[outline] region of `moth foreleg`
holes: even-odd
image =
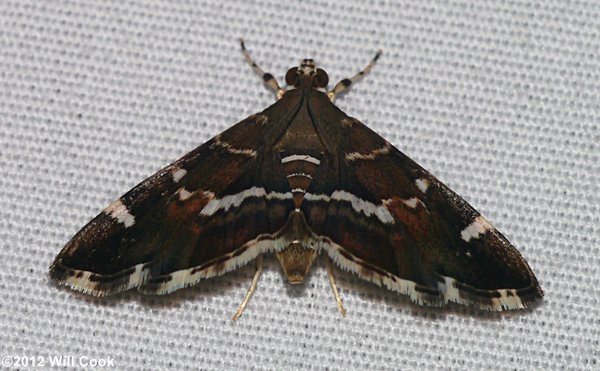
[[[382,50],[379,50],[366,67],[351,78],[345,78],[336,84],[333,89],[327,92],[327,94],[331,101],[333,102],[338,95],[344,92],[349,89],[352,84],[358,81],[364,77],[374,66],[376,62],[382,53]]]
[[[337,286],[333,272],[333,264],[329,256],[325,256],[326,261],[329,280],[330,285],[332,289],[338,308],[343,317],[347,316],[346,315],[346,310],[344,306],[338,290]]]
[[[240,43],[243,55],[246,60],[250,65],[256,74],[260,76],[263,80],[266,86],[275,92],[276,97],[279,101],[285,92],[285,90],[281,88],[274,76],[270,73],[266,72],[259,67],[250,55],[245,46],[243,39],[240,39]]]
[[[263,256],[259,255],[256,260],[257,263],[255,275],[254,276],[250,287],[238,309],[231,319],[235,322],[242,314],[252,295],[256,289],[258,281],[263,269]]]

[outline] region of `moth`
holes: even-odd
[[[262,255],[275,254],[289,283],[300,284],[317,256],[324,256],[336,302],[342,314],[346,313],[333,276],[333,264],[361,278],[409,297],[415,303],[432,306],[456,303],[494,311],[522,309],[541,299],[543,293],[534,274],[525,260],[506,238],[464,200],[404,154],[355,118],[348,116],[333,104],[334,99],[370,71],[381,54],[377,53],[366,68],[351,78],[343,79],[328,91],[328,74],[311,59],[304,59],[299,66],[289,69],[284,77],[289,89],[282,89],[272,74],[263,71],[253,60],[241,40],[242,54],[254,70],[275,93],[277,101],[266,109],[243,120],[142,182],[102,211],[68,242],[50,267],[50,276],[60,284],[91,295],[104,296],[135,288],[145,294],[167,294],[205,279],[221,275],[256,260],[257,269],[249,290],[234,317],[239,317],[256,287],[263,266]]]

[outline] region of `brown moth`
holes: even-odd
[[[287,90],[282,89],[272,75],[263,71],[251,58],[241,42],[243,53],[249,63],[275,93],[278,101],[263,111],[245,119],[144,181],[111,204],[72,238],[56,258],[50,269],[50,276],[59,283],[91,295],[104,296],[135,288],[146,294],[166,294],[240,267],[256,259],[258,268],[250,289],[234,318],[238,318],[255,288],[262,268],[262,255],[275,253],[289,282],[295,284],[301,283],[316,257],[323,254],[327,261],[330,280],[340,311],[345,313],[333,276],[332,263],[366,280],[408,296],[414,303],[436,306],[457,303],[495,311],[524,308],[541,299],[543,293],[531,269],[516,249],[477,211],[433,176],[358,120],[348,116],[332,103],[335,98],[371,70],[380,52],[362,72],[349,79],[343,79],[327,92],[328,74],[308,58],[286,73]]]

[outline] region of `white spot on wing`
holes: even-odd
[[[494,228],[484,217],[480,215],[474,219],[474,221],[461,232],[461,237],[464,241],[468,242],[472,239],[477,239],[481,235],[485,234],[487,231],[494,230]]]
[[[429,186],[429,182],[426,178],[416,179],[415,183],[418,188],[422,193],[426,193],[427,190]]]
[[[317,195],[309,193],[306,193],[304,199],[310,201],[322,201],[329,202],[331,198],[328,195],[322,194]]]
[[[182,168],[178,168],[172,172],[173,181],[176,183],[177,183],[187,174],[187,170],[186,170]]]
[[[251,149],[239,149],[234,147],[230,144],[221,140],[221,135],[217,135],[214,139],[214,144],[213,142],[212,146],[219,146],[223,148],[228,152],[234,154],[244,155],[250,157],[256,157],[257,153],[255,150]]]
[[[297,161],[299,160],[309,162],[314,164],[319,165],[321,161],[311,156],[307,155],[299,155],[295,154],[282,158],[281,163],[283,164],[288,162]]]
[[[364,154],[357,152],[347,153],[344,158],[348,161],[363,160],[373,160],[379,156],[388,154],[390,152],[391,146],[387,141],[384,146],[371,151],[370,153]]]
[[[481,303],[480,306],[483,309],[499,311],[525,308],[525,306],[522,302],[515,289],[499,289],[495,290],[491,290],[499,293],[501,297],[497,298],[489,297],[489,304]],[[438,290],[443,293],[445,302],[447,303],[451,302],[466,305],[471,304],[467,298],[461,296],[460,291],[456,285],[456,280],[450,277],[442,276],[444,282],[438,282]]]
[[[89,271],[78,270],[67,268],[72,272],[64,277],[58,282],[75,290],[82,292],[89,295],[99,296],[103,296],[114,293],[128,290],[137,287],[143,283],[147,277],[148,270],[143,269],[144,264],[139,264],[133,267],[135,271],[131,273],[127,281],[118,286],[113,287],[108,291],[103,290],[98,288],[98,281],[91,281],[90,279],[92,275],[101,276]]]
[[[380,221],[386,224],[394,224],[395,222],[393,217],[384,205],[376,205],[368,201],[360,199],[360,198],[346,191],[338,190],[333,192],[330,197],[324,194],[314,195],[316,194],[306,193],[304,199],[308,201],[324,201],[329,202],[330,200],[345,201],[350,202],[354,210],[362,213],[367,216],[375,215]]]
[[[65,277],[61,283],[71,288],[72,289],[80,291],[86,294],[90,294],[99,296],[103,294],[95,291],[96,287],[96,283],[90,281],[90,277],[93,273],[88,271],[73,270],[73,275]]]
[[[312,176],[310,174],[300,173],[293,173],[288,175],[287,174],[287,178],[296,177],[298,176],[303,177],[310,179],[312,179]]]
[[[236,194],[226,196],[220,199],[213,199],[201,210],[200,215],[206,216],[210,216],[222,209],[222,210],[226,211],[233,207],[239,207],[244,200],[251,197],[263,197],[267,199],[291,199],[293,195],[289,192],[285,193],[274,192],[266,193],[265,188],[253,187]]]
[[[501,294],[500,298],[494,298],[493,301],[496,306],[495,308],[496,310],[509,309],[520,309],[525,307],[522,302],[521,298],[517,295],[517,291],[514,289],[502,289],[497,291]]]
[[[185,189],[185,188],[181,188],[178,190],[179,198],[182,201],[189,199],[194,193],[195,192],[190,192]]]
[[[129,211],[120,199],[118,199],[107,207],[104,212],[123,224],[127,229],[135,224],[135,219],[133,215],[129,213]]]
[[[462,299],[460,295],[459,289],[455,286],[455,279],[446,276],[442,276],[444,283],[438,282],[438,290],[443,293],[445,302],[462,303]]]
[[[418,204],[421,204],[424,208],[425,206],[425,204],[419,199],[415,197],[412,198],[404,200],[402,200],[404,204],[411,208],[416,208]]]

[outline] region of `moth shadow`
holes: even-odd
[[[304,279],[303,283],[299,284],[292,284],[288,283],[282,274],[282,284],[284,285],[287,295],[293,298],[299,298],[307,296],[307,288],[309,287],[312,275],[310,271]]]
[[[396,293],[372,283],[362,280],[352,273],[336,268],[335,273],[339,288],[354,291],[362,300],[374,302],[387,306],[398,312],[407,312],[411,315],[425,319],[441,321],[445,320],[450,316],[457,316],[465,318],[474,318],[485,321],[500,321],[525,315],[532,313],[535,309],[544,304],[544,300],[521,310],[503,311],[499,312],[495,311],[487,311],[452,303],[442,307],[424,306],[412,302],[408,296]],[[347,308],[350,314],[353,308]]]

